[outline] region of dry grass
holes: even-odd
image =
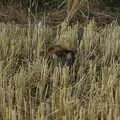
[[[85,17],[88,17],[84,14],[91,12],[92,11],[97,11],[95,10],[100,9],[101,6],[102,8],[104,3],[103,0],[98,0],[100,1],[94,0],[67,0],[67,8],[68,14],[66,20],[66,21],[70,22],[68,21],[71,21],[75,16],[76,18],[78,11],[81,16],[79,16],[82,20],[83,16],[85,20]]]
[[[72,24],[77,22],[75,21],[79,21],[80,23],[84,23],[88,20],[92,18],[94,18],[98,25],[103,25],[111,23],[113,20],[117,18],[119,22],[119,15],[120,17],[119,12],[120,14],[119,9],[118,9],[114,6],[115,2],[112,1],[112,4],[110,1],[96,0],[67,0],[67,16],[65,20],[67,23],[71,25]],[[109,4],[110,4],[114,5],[110,7]]]
[[[40,52],[44,46],[44,44],[62,43],[69,47],[76,47],[75,40],[77,40],[77,26],[73,27],[73,28],[63,25],[61,30],[57,39],[53,40],[53,34],[51,28],[39,25],[35,25],[31,28],[22,28],[16,25],[0,23],[0,89],[0,119],[7,120],[96,120],[120,120],[120,54],[120,26],[115,22],[102,28],[98,28],[92,20],[84,29],[84,34],[80,45],[77,45],[79,49],[87,52],[90,54],[94,54],[95,58],[91,60],[79,55],[79,50],[77,55],[76,62],[72,68],[56,66],[48,66],[48,63],[46,59],[39,57]]]

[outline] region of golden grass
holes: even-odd
[[[48,66],[48,63],[46,59],[40,57],[39,54],[42,49],[47,43],[52,44],[54,43],[59,44],[63,44],[69,47],[76,47],[75,40],[77,40],[77,26],[70,28],[63,25],[60,33],[59,39],[55,40],[53,37],[53,31],[48,27],[43,26],[35,25],[31,28],[26,28],[15,25],[0,23],[0,119],[7,120],[62,120],[93,120],[97,119],[112,120],[120,120],[120,56],[120,26],[115,22],[105,26],[104,28],[98,28],[92,20],[88,25],[84,27],[84,34],[80,45],[77,45],[78,49],[86,51],[90,54],[95,54],[95,58],[91,60],[84,58],[78,54],[76,60],[76,62],[72,68],[56,66]]]
[[[76,21],[79,21],[81,24],[84,23],[92,18],[94,18],[98,25],[103,25],[111,23],[114,19],[118,18],[119,14],[119,13],[117,10],[116,12],[112,10],[112,6],[111,8],[108,3],[110,2],[107,3],[107,1],[99,0],[100,1],[96,0],[67,0],[67,15],[65,19],[65,22],[70,25],[76,24]],[[109,7],[109,11],[108,9]],[[113,8],[114,10],[114,7]],[[119,22],[119,19],[118,20]]]

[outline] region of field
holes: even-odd
[[[62,24],[61,29],[57,29],[57,37],[55,37],[54,31],[49,27],[44,25],[38,24],[30,25],[27,27],[11,24],[0,23],[0,120],[120,120],[120,27],[115,20],[110,24],[103,27],[97,27],[93,19],[87,25],[83,27],[84,33],[80,42],[77,39],[78,24],[71,27]],[[65,66],[49,66],[46,58],[40,57],[40,51],[46,46],[54,45],[56,44],[61,44],[67,47],[77,49],[76,61],[72,67],[72,68]],[[90,55],[94,55],[94,59],[89,59],[85,56],[79,55],[80,51],[86,51]]]

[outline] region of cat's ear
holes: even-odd
[[[59,58],[58,57],[55,53],[53,55],[52,53],[52,58],[55,59]]]
[[[66,56],[66,57],[68,60],[72,59],[72,53],[68,53]]]

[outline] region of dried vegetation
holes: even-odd
[[[18,26],[14,25],[1,23],[0,26],[1,30],[0,35],[0,97],[0,114],[1,120],[15,120],[19,119],[24,120],[37,120],[42,119],[44,120],[65,119],[69,120],[74,119],[91,120],[96,119],[115,120],[119,120],[120,116],[120,50],[120,27],[115,21],[109,25],[102,28],[97,28],[94,21],[91,21],[84,29],[84,33],[80,44],[77,44],[78,51],[77,52],[76,61],[72,67],[70,68],[66,66],[63,67],[59,66],[49,66],[47,60],[39,56],[39,54],[42,50],[45,44],[53,40],[52,32],[51,28],[42,26],[36,25],[32,28],[32,34],[31,32],[31,28],[22,28]],[[69,47],[76,46],[77,31],[77,25],[72,28],[63,25],[60,31],[59,39],[54,39],[54,44],[61,44],[61,39],[65,38],[64,39],[64,45],[68,45],[67,39],[69,39]],[[88,57],[92,55],[94,55],[93,60]],[[82,55],[80,51],[84,51]],[[70,34],[72,30],[72,34]],[[51,42],[51,46],[53,43]]]
[[[64,22],[53,30],[50,26],[41,23],[37,24],[31,24],[31,21],[29,21],[28,27],[18,25],[9,23],[0,23],[0,120],[119,120],[120,118],[120,26],[117,21],[99,27],[97,23],[93,20],[89,21],[89,23],[87,18],[87,24],[82,25],[78,23],[75,25],[69,26]],[[48,48],[54,45],[58,45],[58,44],[67,48],[73,48],[77,50],[74,63],[71,67],[64,65],[64,66],[52,64],[49,64],[49,59],[39,55],[43,49]],[[78,2],[75,0],[77,2],[73,6],[69,8],[66,20],[71,21],[71,19],[76,20],[74,18],[75,14],[79,13],[78,11],[88,10],[88,6],[86,6],[87,0],[80,0],[80,6],[83,5],[80,10],[76,6]],[[91,1],[90,5],[92,10],[94,4],[92,6],[91,3],[96,3]]]

